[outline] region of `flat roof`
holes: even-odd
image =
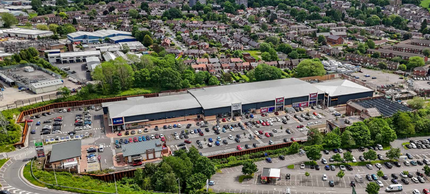
[[[145,153],[146,153],[146,151],[151,149],[155,149],[155,152],[160,151],[164,148],[163,147],[160,140],[156,139],[154,142],[154,140],[148,141],[139,142],[128,144],[123,145],[122,152],[123,150],[123,157],[133,156],[138,155]]]
[[[119,34],[123,35],[127,35],[132,36],[132,33],[130,32],[114,30],[97,30],[99,31],[91,32],[79,31],[68,34],[68,36],[72,37],[73,38],[78,37],[84,35],[98,37],[105,37],[115,35],[115,36]]]
[[[68,57],[75,57],[88,56],[92,56],[96,55],[100,56],[101,55],[100,51],[83,51],[81,52],[70,52],[58,53],[48,54],[48,57],[53,56],[58,56],[58,54],[61,58]]]
[[[136,39],[134,37],[130,36],[113,36],[115,37],[110,37],[108,38],[114,41],[125,40],[129,39],[133,39],[135,42]]]
[[[64,82],[60,79],[57,79],[53,80],[47,80],[34,83],[31,83],[31,86],[34,88],[41,88],[57,85],[62,85],[63,83]]]
[[[52,145],[52,149],[51,153],[50,162],[55,162],[63,160],[73,158],[82,156],[81,155],[81,140],[79,139],[80,140],[75,140],[57,144]]]
[[[334,96],[338,96],[351,94],[367,92],[372,92],[373,90],[364,86],[360,85],[348,80],[330,80],[328,81],[323,82],[315,84],[314,85],[315,87],[324,92],[328,93],[331,97]]]
[[[9,29],[3,30],[3,33],[12,33],[17,34],[34,35],[49,34],[53,34],[53,32],[49,31],[42,30],[28,29],[15,28],[13,29]]]
[[[142,115],[154,113],[175,111],[201,107],[194,97],[189,94],[179,94],[177,95],[163,96],[159,97],[145,98],[131,98],[125,101],[113,102],[102,103],[102,107],[109,107],[109,114],[110,118],[126,117],[129,116]]]
[[[242,104],[248,104],[261,102],[272,101],[279,97],[291,98],[298,97],[307,96],[311,93],[317,92],[320,93],[324,92],[313,85],[309,83],[296,78],[289,78],[287,79],[282,79],[249,83],[228,85],[197,89],[190,89],[189,91],[198,101],[204,109],[210,109],[231,106],[232,103],[237,103],[242,102]]]

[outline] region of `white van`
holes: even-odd
[[[402,185],[400,184],[391,184],[393,185],[390,185],[384,190],[388,192],[402,191],[403,189]]]
[[[98,150],[98,152],[103,152],[104,150],[104,145],[102,144],[100,144]]]
[[[358,183],[363,183],[363,179],[361,175],[360,174],[356,174],[355,177],[355,181]]]

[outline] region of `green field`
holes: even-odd
[[[244,52],[246,52],[251,53],[249,54],[257,60],[261,60],[260,59],[261,52],[258,50],[244,50]]]
[[[429,10],[430,11],[429,7],[430,3],[430,0],[422,0],[420,4],[420,6]]]

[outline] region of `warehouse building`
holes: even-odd
[[[53,80],[48,80],[40,81],[36,83],[31,83],[29,86],[29,90],[37,94],[49,92],[56,91],[60,88],[63,87],[63,81],[60,79],[57,79]]]
[[[40,37],[48,37],[54,35],[52,31],[39,30],[25,29],[17,28],[13,28],[15,29],[9,29],[3,30],[3,36],[6,37],[11,37],[20,38],[37,40],[39,36]]]
[[[100,51],[84,51],[80,52],[74,52],[54,53],[49,53],[48,56],[48,61],[51,63],[69,63],[86,62],[86,58],[91,57],[96,57],[100,59],[101,59],[101,55]]]
[[[86,59],[87,65],[87,69],[92,72],[97,66],[101,64],[100,59],[97,57],[89,57],[87,58]]]
[[[125,36],[133,38],[131,32],[120,31],[114,30],[99,30],[94,32],[90,32],[80,31],[71,33],[66,36],[68,36],[68,40],[72,43],[97,43],[101,41],[99,40],[105,41],[106,38],[111,39],[109,38],[116,37],[123,37]],[[134,39],[133,37],[134,41],[137,41]]]
[[[239,115],[250,112],[273,112],[282,110],[286,107],[306,107],[318,104],[332,106],[344,104],[350,99],[354,99],[373,96],[373,90],[346,80],[335,80],[316,84],[312,84],[295,78],[283,79],[250,83],[229,85],[196,89],[190,89],[184,94],[166,96],[150,98],[132,98],[125,101],[103,103],[102,105],[104,112],[109,119],[109,126],[113,126],[113,128],[123,127],[127,128],[127,125],[143,125],[149,121],[154,123],[164,121],[164,122],[202,118],[206,120],[215,120],[217,116],[222,117],[233,115]]]

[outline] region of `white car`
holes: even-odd
[[[409,166],[410,164],[410,162],[408,161],[404,161],[404,165]]]
[[[357,162],[356,158],[354,156],[352,159],[352,162]]]
[[[327,160],[324,158],[322,158],[321,161],[323,164],[327,164]]]
[[[255,135],[259,135],[259,132],[256,130],[254,131]]]
[[[327,175],[325,174],[323,174],[322,179],[323,181],[327,181]]]
[[[233,138],[234,137],[230,134],[228,138],[232,140]]]
[[[376,181],[376,182],[380,187],[384,187],[384,184],[379,180]]]
[[[340,147],[338,151],[340,152],[338,153],[343,153],[343,151]]]
[[[419,181],[416,177],[412,177],[411,180],[415,183],[419,183]]]
[[[369,170],[373,170],[373,166],[370,164],[366,164],[366,166]]]
[[[381,169],[382,167],[383,166],[379,163],[376,163],[375,166],[376,168]]]
[[[346,171],[346,167],[344,165],[340,165],[340,170],[345,171]]]
[[[409,176],[402,171],[400,174],[401,177],[406,178]]]
[[[177,124],[177,128],[181,128],[182,127],[181,124]]]
[[[305,167],[305,164],[302,163],[300,167],[302,169],[306,168]]]
[[[142,133],[142,129],[138,129],[138,134],[141,134]]]
[[[414,189],[413,192],[413,194],[421,194],[419,190],[418,189]]]

